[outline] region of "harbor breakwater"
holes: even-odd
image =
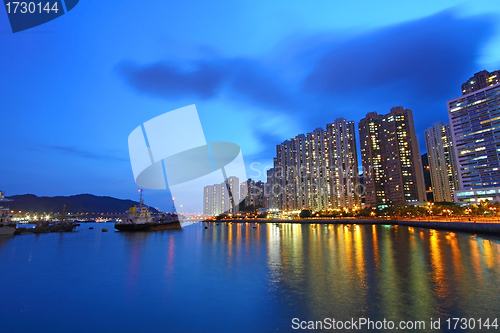
[[[293,220],[267,220],[261,219],[243,220],[236,219],[232,220],[227,220],[215,221],[219,223],[229,222],[238,223],[288,223],[311,224],[364,224],[387,225],[397,225],[413,227],[436,229],[437,230],[456,231],[461,232],[487,234],[500,235],[500,223],[486,223],[482,222],[478,223],[470,222],[452,222],[430,221],[393,220],[363,219],[315,219]]]

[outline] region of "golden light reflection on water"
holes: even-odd
[[[228,262],[231,263],[233,259],[233,236],[232,238],[233,230],[232,225],[230,224],[226,232],[227,236],[228,250]]]
[[[396,261],[399,255],[400,255],[394,247],[396,245],[393,239],[397,230],[386,226],[381,234],[381,244],[380,251],[381,257],[380,274],[385,278],[377,281],[377,285],[380,292],[379,298],[380,300],[382,315],[386,317],[391,316],[401,316],[401,308],[395,300],[401,294],[402,288],[400,279],[396,273],[397,265]]]
[[[435,230],[430,230],[430,242],[429,244],[431,265],[432,269],[432,276],[435,286],[435,293],[440,303],[449,302],[449,295],[450,291],[448,283],[449,272],[446,271],[446,266],[444,260],[443,248],[447,247],[445,241],[444,243],[443,238],[446,238],[446,234]]]
[[[453,267],[456,275],[460,277],[462,277],[463,273],[462,268],[462,257],[460,249],[459,250],[458,240],[455,233],[450,233],[449,236],[449,244],[451,248]]]
[[[272,273],[272,283],[283,284],[308,301],[308,305],[315,310],[315,317],[330,316],[352,318],[357,314],[361,316],[369,309],[376,307],[378,316],[403,319],[441,315],[454,312],[454,307],[459,306],[463,312],[468,307],[467,302],[472,302],[470,297],[460,297],[474,291],[476,295],[499,301],[498,296],[492,296],[491,292],[499,291],[500,273],[498,269],[500,262],[499,241],[482,240],[480,249],[477,241],[468,235],[403,227],[351,225],[315,225],[283,224],[279,227],[270,224],[267,228],[268,267]],[[495,274],[490,274],[487,283],[483,279],[484,269],[493,269]],[[482,289],[477,290],[479,281]],[[471,253],[464,257],[464,251]],[[485,264],[482,268],[481,259]]]
[[[242,232],[243,224],[238,223],[238,224],[235,225],[236,229],[236,236],[235,245],[236,253],[236,257],[240,258],[242,254]]]
[[[481,265],[481,252],[479,246],[479,244],[475,238],[471,238],[469,241],[471,260],[472,268],[477,281],[482,284],[482,277],[483,271]]]
[[[394,227],[387,225],[336,225],[279,223],[259,224],[224,224],[219,226],[213,225],[203,233],[203,238],[217,240],[209,244],[221,244],[207,248],[216,256],[223,256],[230,270],[262,255],[268,272],[269,290],[286,291],[286,300],[291,304],[298,302],[306,305],[314,319],[330,317],[347,319],[370,314],[376,318],[390,318],[394,320],[420,319],[454,314],[480,316],[496,311],[500,302],[500,241],[472,236],[468,234],[438,231],[420,228]]]
[[[411,264],[409,267],[409,281],[408,285],[410,298],[413,305],[413,309],[415,318],[429,318],[433,317],[433,312],[436,307],[436,298],[427,291],[432,290],[432,282],[428,277],[430,274],[431,268],[426,265],[425,248],[424,242],[420,242],[421,238],[416,235],[414,230],[413,231],[408,230],[410,235],[409,240],[409,247],[415,250],[409,252],[409,257]]]
[[[496,266],[495,266],[498,272],[500,272],[500,243],[496,242],[492,242],[492,246],[495,252],[494,251],[496,262]]]
[[[352,234],[350,228],[347,226],[345,226],[343,234],[338,234],[338,240],[342,245],[342,252],[343,256],[346,260],[345,259],[344,265],[346,268],[347,272],[351,273],[351,275],[355,272],[354,268],[352,252]]]
[[[374,225],[372,225],[372,233],[373,251],[373,255],[375,263],[376,268],[378,269],[379,267],[379,250],[377,232],[377,227]]]
[[[357,269],[356,270],[359,277],[359,281],[361,282],[363,287],[366,287],[366,277],[365,266],[364,251],[364,247],[363,234],[361,233],[361,229],[359,225],[356,225],[355,233],[354,242],[356,257],[356,265]]]
[[[495,258],[493,250],[491,244],[490,240],[482,239],[482,243],[484,251],[484,256],[486,264],[488,268],[493,269],[495,264]]]

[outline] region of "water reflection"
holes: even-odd
[[[344,225],[261,224],[212,222],[207,224],[194,224],[183,229],[139,233],[103,232],[81,227],[77,232],[64,234],[23,235],[0,240],[0,271],[0,287],[3,331],[32,332],[34,327],[55,327],[51,332],[87,332],[102,326],[102,331],[139,332],[253,332],[291,331],[291,319],[314,320],[333,318],[340,320],[362,317],[378,320],[425,320],[454,317],[477,318],[496,318],[500,301],[500,243],[496,238],[415,228],[348,224]],[[58,319],[54,321],[52,313],[57,305]]]
[[[320,320],[329,317],[348,320],[353,317],[389,318],[393,320],[428,320],[432,318],[456,316],[477,317],[495,317],[500,300],[500,244],[497,240],[476,238],[469,235],[416,228],[354,225],[310,225],[284,224],[279,227],[268,225],[268,265],[271,283],[284,286],[296,299],[307,303],[308,318]]]
[[[16,236],[10,235],[1,235],[0,238],[0,248],[1,248],[9,243],[9,241],[15,237]]]
[[[167,253],[167,258],[165,268],[165,275],[167,278],[167,283],[171,282],[174,270],[175,247],[174,235],[175,234],[171,234],[168,238]]]

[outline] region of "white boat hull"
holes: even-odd
[[[14,226],[1,226],[0,229],[0,235],[13,235],[15,232],[16,231],[16,227]]]

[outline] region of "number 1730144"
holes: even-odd
[[[57,13],[59,9],[58,10],[57,1],[52,4],[49,2],[44,3],[40,2],[37,3],[33,2],[9,2],[5,4],[8,14],[15,13],[20,13],[24,14],[29,13],[33,14],[36,13],[47,13],[53,12]]]

